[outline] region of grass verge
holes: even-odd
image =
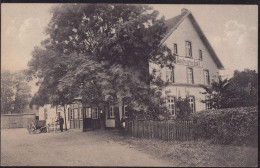
[[[152,139],[136,138],[123,135],[117,131],[107,131],[114,136],[110,136],[112,140],[118,142],[129,145],[137,149],[155,157],[169,162],[174,166],[179,167],[179,166],[192,167],[257,167],[257,163],[258,153],[257,147],[236,146],[232,145],[225,145],[213,144],[208,141],[198,141],[174,142],[170,142],[159,140]]]

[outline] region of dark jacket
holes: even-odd
[[[64,124],[64,119],[61,117],[59,120],[59,124]]]

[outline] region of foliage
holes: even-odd
[[[211,106],[210,107],[215,109],[228,108],[242,107],[255,106],[257,105],[257,82],[258,78],[256,72],[252,70],[245,69],[244,71],[240,72],[236,70],[234,73],[234,76],[230,79],[222,79],[220,76],[218,82],[214,81],[213,80],[210,87],[201,85],[205,90],[206,91],[201,94],[209,95],[209,99],[205,101],[206,100],[202,100],[203,103],[207,103]],[[251,84],[251,87],[248,87],[249,83]]]
[[[166,27],[164,23],[164,18],[158,18],[158,12],[146,5],[110,4],[63,4],[52,9],[53,16],[46,30],[46,34],[50,37],[42,42],[42,47],[36,47],[32,54],[33,58],[29,63],[28,75],[39,79],[38,83],[40,86],[38,93],[34,96],[33,103],[39,105],[50,103],[54,105],[60,104],[62,105],[70,103],[76,97],[81,96],[83,103],[101,105],[105,103],[104,96],[110,95],[115,102],[126,99],[133,109],[131,111],[147,113],[149,107],[154,115],[159,109],[154,104],[160,105],[161,103],[155,94],[157,91],[148,88],[150,80],[148,60],[158,63],[167,65],[168,60],[173,60],[170,50],[165,46],[159,45],[166,32]]]
[[[256,106],[257,104],[258,83],[258,75],[255,70],[254,70],[244,69],[246,70],[239,72],[241,71],[235,70],[234,72],[234,76],[230,79],[229,80],[230,86],[235,93],[235,95],[233,99],[230,100],[233,101],[229,103],[233,105],[230,107],[241,107]]]
[[[212,81],[211,86],[207,86],[201,85],[204,89],[206,91],[201,93],[208,96],[209,96],[207,100],[202,100],[203,103],[207,103],[209,104],[211,108],[215,109],[219,109],[224,107],[227,102],[227,97],[230,96],[228,97],[232,96],[230,93],[228,86],[229,85],[228,80],[229,79],[225,79],[223,80],[220,76],[218,82],[214,81]]]
[[[251,83],[252,87],[257,88],[258,86],[258,75],[255,70],[244,69],[244,70],[240,72],[241,71],[235,70],[234,73],[233,77],[228,81],[235,84],[241,87],[247,87],[249,82]]]
[[[255,145],[257,144],[258,132],[257,130],[258,124],[257,118],[258,114],[257,107],[243,107],[241,108],[235,108],[219,109],[203,111],[192,113],[192,118],[195,122],[194,129],[194,133],[199,137],[207,139],[212,139],[215,143],[230,144],[248,144]]]
[[[12,82],[13,84],[13,75],[8,71],[3,71],[1,74],[1,113],[7,113],[12,111],[13,109],[14,94],[13,87]]]
[[[8,71],[3,71],[1,74],[1,113],[6,113],[10,112],[19,113],[23,112],[24,107],[29,104],[29,101],[31,97],[30,93],[31,89],[26,80],[27,79],[23,72],[18,72],[12,73]]]
[[[189,120],[190,116],[191,112],[192,114],[192,109],[190,107],[189,102],[187,98],[183,99],[179,97],[176,102],[176,119],[183,120]]]

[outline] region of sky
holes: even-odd
[[[164,4],[151,5],[154,9],[159,11],[160,15],[168,19],[180,14],[183,7],[190,10],[212,46],[225,68],[226,69],[219,72],[221,74],[231,78],[235,69],[242,71],[246,68],[258,70],[258,65],[258,9],[257,5],[186,5]],[[1,3],[1,69],[4,70],[14,71],[26,69],[28,61],[31,59],[31,53],[36,45],[40,45],[40,42],[46,38],[44,31],[51,18],[50,8],[57,4],[39,4],[29,4],[25,3],[19,4],[11,3],[7,4]]]

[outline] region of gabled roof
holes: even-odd
[[[182,9],[182,13],[179,15],[165,21],[165,23],[167,27],[166,35],[162,40],[160,44],[163,44],[168,38],[177,28],[183,21],[184,19],[188,17],[192,23],[195,28],[195,29],[198,33],[201,39],[208,50],[209,52],[216,64],[219,69],[224,69],[224,67],[223,65],[217,56],[215,52],[210,44],[208,40],[199,26],[197,22],[193,16],[191,12],[186,9]]]

